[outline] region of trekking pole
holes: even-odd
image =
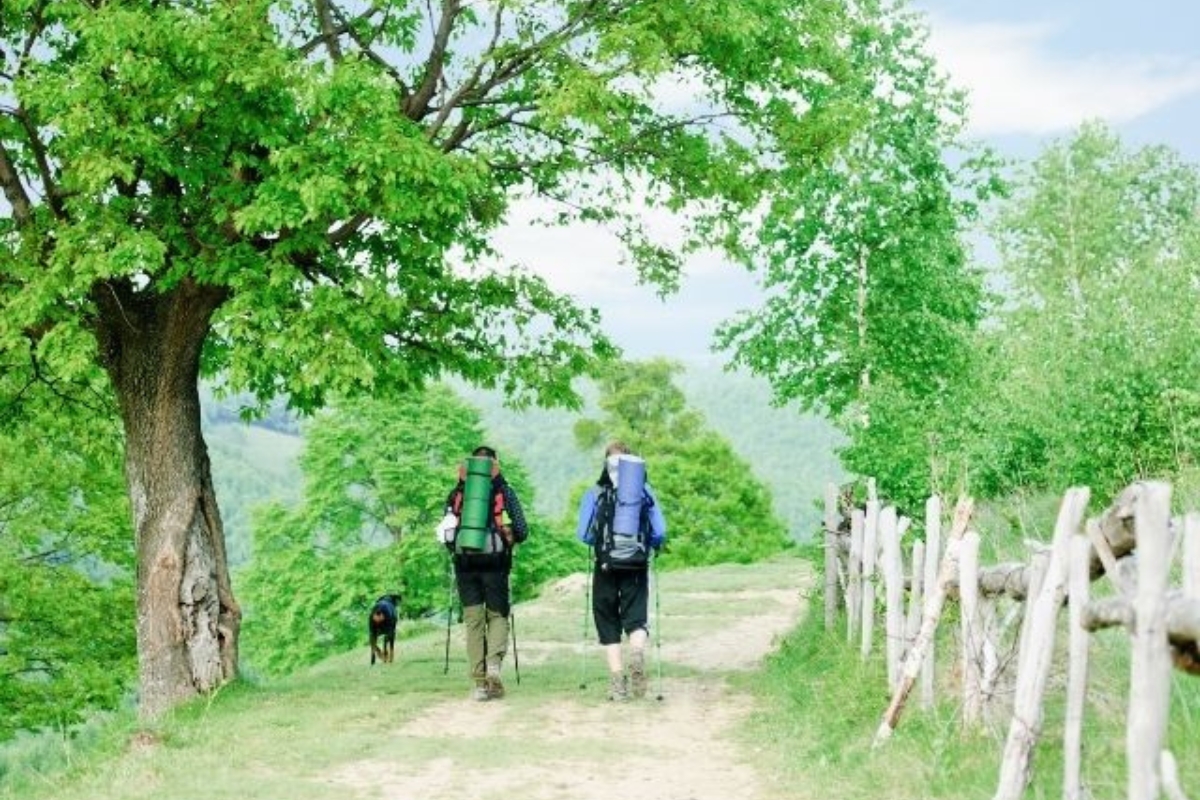
[[[580,660],[580,677],[579,690],[586,690],[585,670],[586,670],[588,615],[590,608],[590,596],[592,573],[590,555],[587,560],[585,572],[585,588],[581,635]]]
[[[513,652],[514,673],[517,685],[520,685],[519,656],[515,619],[515,612],[511,584],[512,566],[515,565],[515,546],[511,551],[513,556],[507,577],[507,587],[509,602],[509,621]]]
[[[451,631],[451,624],[453,616],[454,598],[454,589],[453,566],[451,563],[448,572],[448,583],[449,587],[448,598],[446,628],[445,651],[444,668],[443,675],[448,674]]]
[[[659,583],[656,565],[657,555],[651,557],[651,577],[654,587],[655,617],[654,627],[655,631],[655,643],[658,689],[656,700],[663,701],[663,664],[661,650],[660,605]]]
[[[512,642],[514,663],[514,671],[517,685],[520,685],[519,654],[517,643],[517,637],[515,619],[515,611],[510,607],[509,618]]]

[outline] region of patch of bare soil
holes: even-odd
[[[757,667],[778,639],[795,625],[801,608],[798,586],[722,595],[753,611],[717,626],[683,624],[661,647],[661,659],[698,671],[687,677],[653,678],[647,698],[621,704],[604,701],[599,675],[586,690],[533,704],[519,702],[516,686],[508,700],[478,703],[464,697],[440,703],[396,730],[398,750],[418,746],[445,754],[421,760],[406,770],[386,761],[362,761],[346,765],[326,777],[329,782],[345,789],[346,796],[409,800],[520,798],[524,800],[617,800],[625,797],[652,800],[767,800],[804,797],[803,792],[776,785],[757,771],[734,736],[735,728],[755,711],[751,697],[728,686],[727,673]],[[571,646],[563,642],[521,641],[521,664],[543,661],[548,650]],[[582,585],[558,584],[548,595],[577,594],[582,602]],[[502,751],[497,757],[469,758],[475,747]],[[691,598],[700,602],[714,599],[696,591]],[[537,615],[537,609],[520,609],[522,617]],[[674,597],[680,607],[688,607],[688,598]],[[618,746],[617,742],[637,742],[635,746]],[[598,650],[588,655],[601,661]]]

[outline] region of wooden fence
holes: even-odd
[[[976,726],[987,718],[1008,726],[994,800],[1016,800],[1028,785],[1033,750],[1042,733],[1043,706],[1061,614],[1066,614],[1068,641],[1063,796],[1069,800],[1086,797],[1081,768],[1082,726],[1087,696],[1089,633],[1107,627],[1123,626],[1129,633],[1131,649],[1126,747],[1128,800],[1156,800],[1163,792],[1172,800],[1185,798],[1174,757],[1165,747],[1171,668],[1200,675],[1200,512],[1170,518],[1170,485],[1154,481],[1131,484],[1101,515],[1084,520],[1090,490],[1072,487],[1063,498],[1050,544],[1033,543],[1027,561],[984,566],[979,563],[980,536],[972,526],[973,502],[967,497],[957,503],[943,544],[941,498],[931,496],[925,505],[924,540],[905,541],[912,522],[879,499],[870,480],[865,508],[846,508],[833,485],[826,492],[825,624],[828,630],[837,625],[839,607],[845,610],[847,640],[867,659],[876,649],[874,630],[881,620],[887,673],[892,695],[874,737],[880,747],[895,731],[909,697],[919,686],[919,702],[928,708],[934,702],[935,635],[947,601],[959,602],[958,671],[962,678],[963,723]],[[1112,595],[1092,600],[1091,583],[1102,578],[1112,582]],[[1182,585],[1173,588],[1167,579],[1176,557],[1182,558]]]

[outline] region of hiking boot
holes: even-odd
[[[618,702],[625,702],[628,698],[628,694],[625,676],[622,674],[610,675],[608,694],[608,700]]]
[[[480,701],[486,701],[490,699],[490,696],[487,682],[477,682],[471,696],[473,700]]]
[[[504,697],[505,691],[503,684],[500,678],[500,672],[499,665],[489,665],[486,678],[486,688],[489,699],[500,699]]]
[[[631,650],[629,667],[631,696],[635,699],[643,698],[646,694],[648,686],[648,680],[645,665],[644,651],[639,649]]]

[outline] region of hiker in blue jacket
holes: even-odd
[[[637,535],[624,537],[613,533],[616,500],[619,488],[621,456],[640,462],[623,442],[613,441],[605,449],[605,463],[597,483],[586,491],[580,502],[576,538],[593,548],[592,611],[599,642],[603,646],[610,677],[608,696],[613,701],[644,697],[648,685],[645,654],[648,632],[649,563],[666,541],[666,519],[648,483],[643,485]],[[623,634],[629,638],[629,675],[625,675],[622,648]]]

